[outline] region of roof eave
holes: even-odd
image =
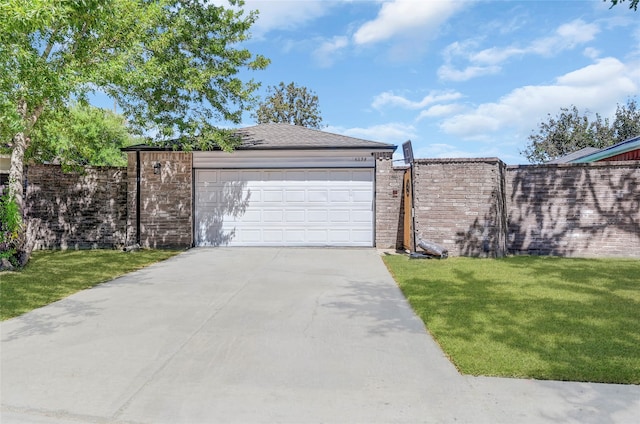
[[[596,162],[610,157],[615,156],[626,153],[633,150],[640,149],[640,137],[635,137],[637,138],[631,139],[628,142],[624,142],[617,146],[613,146],[576,159],[570,162],[573,163],[583,163]]]

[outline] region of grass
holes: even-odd
[[[463,374],[592,382],[640,384],[640,261],[577,259],[545,257],[514,257],[499,259],[452,258],[445,260],[410,260],[404,256],[386,256],[385,262],[410,303],[444,351]]]
[[[180,252],[161,250],[144,250],[127,253],[115,250],[84,250],[80,251],[36,251],[25,268],[19,272],[0,272],[0,320],[6,320],[64,298],[78,291],[89,288],[119,276],[173,256]]]

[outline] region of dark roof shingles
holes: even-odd
[[[385,149],[396,149],[394,145],[386,143],[372,141],[336,134],[294,125],[279,123],[268,123],[239,129],[235,132],[241,137],[242,143],[235,148],[239,150],[254,149],[299,149],[322,148],[362,148]]]

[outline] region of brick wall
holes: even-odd
[[[414,161],[414,192],[415,226],[418,237],[441,245],[446,248],[451,256],[467,256],[500,257],[506,253],[506,219],[503,181],[504,165],[499,159],[489,159],[423,159]]]
[[[136,188],[136,155],[140,154],[140,240],[141,246],[154,248],[167,247],[191,247],[193,242],[192,229],[192,154],[188,152],[158,151],[147,151],[137,152],[128,152],[128,225],[132,232],[132,240],[136,241],[136,230],[137,226],[136,213]],[[159,172],[154,174],[154,168],[155,164],[160,164]]]
[[[544,254],[587,257],[640,257],[640,163],[636,161],[583,164],[527,166],[508,166],[506,180],[507,188],[509,244],[509,252],[516,254]]]
[[[404,168],[394,168],[392,162],[392,153],[375,153],[376,166],[375,183],[376,198],[375,205],[376,247],[382,249],[394,249],[402,247],[403,218],[403,182]]]
[[[25,208],[28,218],[28,231],[37,239],[34,248],[57,248],[68,249],[121,247],[126,243],[126,217],[127,213],[126,194],[127,186],[126,169],[105,167],[85,169],[83,173],[63,173],[60,166],[52,165],[29,165],[26,170],[27,183],[26,187]]]

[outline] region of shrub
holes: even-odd
[[[18,251],[22,219],[20,209],[14,197],[6,190],[0,197],[0,259],[4,258],[9,260],[14,266],[18,265],[17,255]]]

